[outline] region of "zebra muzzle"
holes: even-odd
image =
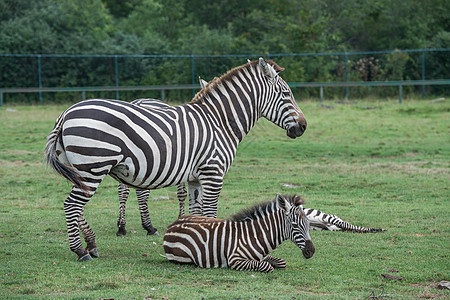
[[[303,120],[288,128],[287,130],[287,134],[290,138],[295,139],[293,138],[300,137],[305,132],[307,125],[306,121],[304,120]]]
[[[307,259],[311,258],[314,254],[315,252],[315,248],[311,240],[306,240],[304,249],[302,249],[303,256]]]

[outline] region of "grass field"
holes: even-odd
[[[337,232],[310,232],[317,251],[312,259],[306,260],[292,242],[286,241],[272,255],[286,259],[288,268],[268,274],[235,271],[228,269],[207,269],[171,264],[163,256],[162,237],[146,237],[141,225],[135,194],[129,198],[127,213],[127,237],[115,237],[118,212],[117,183],[108,176],[85,209],[85,216],[97,235],[100,258],[90,262],[76,262],[76,256],[68,248],[63,202],[70,191],[70,184],[43,164],[43,150],[46,138],[59,114],[69,106],[21,106],[0,108],[2,130],[0,141],[0,298],[59,298],[82,299],[86,298],[145,299],[215,299],[367,298],[371,296],[385,299],[450,298],[450,292],[435,288],[438,282],[450,279],[450,205],[449,200],[450,148],[450,102],[407,101],[402,104],[384,101],[359,102],[352,104],[324,103],[334,108],[318,107],[317,102],[300,102],[308,122],[308,129],[303,137],[291,141],[282,130],[265,120],[261,120],[239,147],[235,161],[226,177],[219,203],[218,217],[226,217],[257,202],[272,199],[276,193],[301,194],[306,200],[306,206],[332,213],[354,224],[389,229],[383,234],[357,234]],[[163,233],[168,225],[176,219],[178,212],[175,188],[152,191],[151,197],[169,196],[171,200],[152,200],[150,204],[152,223]],[[382,273],[400,276],[401,280],[383,278]],[[296,188],[284,188],[281,183],[295,184]]]

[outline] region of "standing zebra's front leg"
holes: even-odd
[[[202,211],[201,209],[202,216],[217,218],[217,211],[218,199],[222,188],[223,182],[223,176],[212,176],[210,175],[200,179],[201,189],[200,197],[201,205]]]
[[[177,197],[179,201],[179,217],[185,215],[185,200],[187,196],[187,192],[186,188],[185,183],[182,183],[177,186]]]
[[[138,201],[140,214],[141,214],[141,220],[143,228],[147,231],[147,235],[159,235],[156,228],[154,228],[151,222],[149,214],[148,205],[148,200],[150,192],[150,190],[146,190],[136,189],[136,193]]]
[[[268,255],[262,259],[265,261],[271,264],[274,268],[285,269],[286,269],[286,261],[282,259]]]
[[[125,230],[126,223],[125,214],[126,202],[128,198],[129,194],[129,188],[126,184],[119,183],[118,187],[119,207],[119,216],[117,224],[118,228],[118,230],[115,236],[119,236],[126,235],[126,228]]]
[[[201,194],[202,188],[198,181],[193,181],[189,182],[188,181],[189,202],[189,214],[191,215],[195,215],[202,216],[202,201]]]

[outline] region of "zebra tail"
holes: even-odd
[[[74,184],[74,186],[85,191],[90,191],[89,187],[83,183],[84,178],[78,174],[70,167],[64,164],[57,158],[56,147],[58,139],[61,135],[62,125],[64,118],[64,112],[58,118],[53,129],[49,135],[48,134],[45,150],[45,160],[49,166],[50,166],[58,173]]]

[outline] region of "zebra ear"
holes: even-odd
[[[289,212],[292,206],[286,198],[279,194],[277,194],[276,199],[276,201],[279,207],[287,213],[288,212]]]
[[[292,197],[292,201],[294,205],[295,206],[300,206],[304,204],[304,199],[299,195],[295,195]]]
[[[270,78],[274,78],[277,74],[271,65],[267,64],[265,60],[261,57],[259,59],[259,65],[264,75]]]
[[[208,83],[208,82],[204,80],[199,76],[199,82],[202,89],[206,88],[206,87]]]

